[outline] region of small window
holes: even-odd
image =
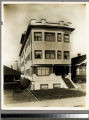
[[[61,59],[62,53],[61,51],[57,51],[57,58],[60,59]]]
[[[35,59],[41,59],[42,57],[42,50],[35,50]]]
[[[69,42],[69,38],[70,40],[69,35],[69,34],[64,34],[64,42]]]
[[[42,33],[40,32],[35,32],[34,35],[34,41],[42,41]]]
[[[53,88],[61,88],[61,84],[53,84]]]
[[[64,59],[69,59],[70,58],[69,51],[64,51]]]
[[[40,89],[48,89],[48,84],[40,84]]]
[[[57,41],[60,42],[62,41],[62,33],[58,33],[57,36]]]
[[[55,41],[55,33],[45,33],[45,41]]]
[[[55,51],[54,50],[50,51],[52,50],[46,50],[45,53],[45,58],[48,59],[55,59]]]

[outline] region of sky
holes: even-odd
[[[50,4],[46,3],[46,4],[36,4],[29,3],[31,4],[4,4],[3,7],[3,27],[2,36],[3,34],[2,41],[2,48],[3,60],[3,64],[10,67],[12,65],[16,62],[15,61],[19,59],[19,54],[21,46],[20,44],[21,36],[24,31],[26,31],[29,21],[33,18],[37,19],[37,21],[40,21],[40,19],[44,18],[49,22],[56,22],[61,21],[70,22],[72,23],[72,27],[76,29],[71,33],[71,57],[73,57],[77,56],[78,53],[85,54],[86,54],[86,8],[85,4],[63,4],[65,3]]]

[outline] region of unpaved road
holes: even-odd
[[[84,107],[85,105],[85,97],[83,96],[84,97],[79,97],[67,98],[63,99],[49,100],[42,101],[28,102],[20,102],[14,101],[16,102],[9,104],[11,103],[4,105],[7,107]]]

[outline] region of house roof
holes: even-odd
[[[3,66],[3,69],[4,75],[20,75],[21,73],[13,69],[6,66]]]
[[[72,63],[72,67],[74,65],[79,65],[83,63],[83,61],[84,63],[86,59],[86,55],[82,55],[74,58],[72,58],[72,62],[71,60]]]

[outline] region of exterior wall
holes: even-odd
[[[25,44],[23,51],[21,55],[21,59],[20,57],[21,61],[21,63],[25,63],[21,65],[21,72],[24,72],[24,77],[27,78],[32,81],[32,71],[31,67],[32,63],[31,56],[31,33],[30,33],[28,38]],[[23,57],[22,55],[23,53]],[[28,56],[28,60],[27,58]]]
[[[70,64],[71,62],[71,60],[70,59],[66,60],[63,58],[63,52],[65,51],[69,51],[70,53],[70,42],[67,43],[63,41],[63,34],[66,33],[71,33],[67,31],[58,30],[60,31],[56,30],[51,30],[37,29],[32,29],[32,51],[33,55],[32,53],[33,64]],[[45,41],[44,33],[46,32],[54,32],[55,34],[55,40],[57,40],[53,42]],[[45,59],[45,50],[55,50],[56,54],[56,55],[55,59]],[[34,41],[34,32],[42,32],[42,41]],[[35,59],[34,56],[34,50],[42,50],[42,59]],[[57,39],[57,33],[62,33],[62,42],[58,42]],[[62,58],[61,59],[57,59],[57,50],[63,51],[62,52]],[[71,57],[71,54],[70,55]]]
[[[73,66],[72,71],[72,79],[74,82],[83,81],[85,82],[86,80],[86,66]]]
[[[23,49],[23,51],[20,58],[21,62],[21,72],[24,73],[25,69],[25,65],[24,67],[25,62],[24,51]]]
[[[57,76],[54,74],[52,74],[48,76],[38,76],[35,74],[33,74],[33,83],[31,84],[34,84],[34,88],[32,88],[30,89],[39,90],[40,89],[40,85],[43,84],[48,84],[48,89],[53,89],[53,84],[60,84],[61,86],[61,88],[68,88],[67,85],[66,85],[61,77],[62,76]]]
[[[80,66],[82,67],[78,67],[76,70],[76,75],[86,75],[86,67],[84,66]]]
[[[71,31],[60,29],[43,29],[45,28],[41,29],[37,28],[37,29],[32,28],[32,29],[27,40],[22,53],[21,56],[21,72],[25,73],[24,74],[24,78],[25,77],[32,81],[31,90],[36,89],[34,90],[40,89],[40,85],[43,84],[48,84],[48,88],[51,89],[53,88],[53,84],[60,84],[61,86],[61,88],[68,88],[67,86],[61,77],[62,76],[57,76],[54,74],[53,73],[47,76],[37,76],[37,75],[32,73],[32,66],[37,65],[43,64],[44,65],[51,64],[55,65],[53,64],[65,65],[63,64],[68,65],[71,63],[71,52],[70,54],[70,58],[68,59],[64,59],[64,51],[69,51],[70,53],[70,44],[71,40],[70,38],[70,42],[64,42],[63,38],[63,34],[66,33],[70,34]],[[51,42],[52,41],[48,42],[50,41],[45,41],[45,35],[44,37],[45,33],[44,35],[45,32],[51,32],[55,33],[55,41]],[[45,59],[45,50],[55,50],[56,56],[55,54],[55,59]],[[42,32],[42,41],[34,41],[34,32]],[[42,59],[35,59],[34,55],[34,51],[36,50],[42,50]],[[62,33],[62,41],[60,42],[57,41],[57,33]],[[62,52],[62,56],[61,59],[58,59],[57,56],[57,51],[61,51]],[[26,58],[27,58],[30,53],[30,57],[26,62]],[[27,42],[28,44],[26,47]],[[30,40],[30,42],[28,41]],[[29,38],[30,36],[30,39]],[[23,63],[25,64],[22,64]]]

